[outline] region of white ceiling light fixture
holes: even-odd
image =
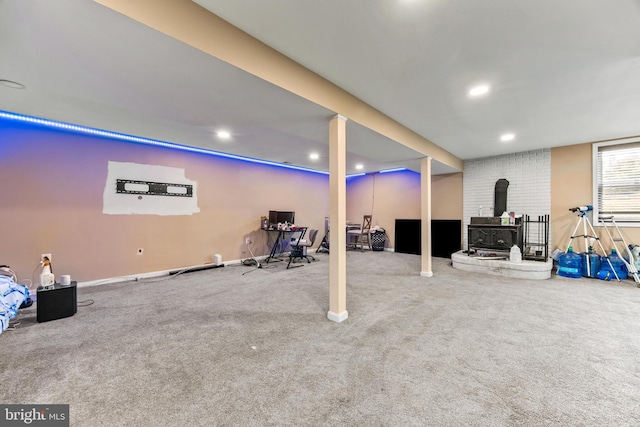
[[[364,168],[363,164],[356,164],[355,167],[356,170],[362,170]]]
[[[230,132],[226,131],[218,131],[217,133],[217,137],[224,140],[230,139],[231,135]]]
[[[508,142],[514,140],[515,136],[513,133],[508,133],[501,135],[500,140],[503,142]]]
[[[476,97],[484,95],[488,93],[489,91],[489,86],[484,84],[482,85],[474,86],[468,91],[468,95],[471,97]]]
[[[318,160],[319,158],[319,154],[317,153],[311,153],[309,156],[310,159],[313,160]]]

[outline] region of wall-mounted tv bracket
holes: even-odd
[[[152,195],[163,196],[188,197],[193,197],[193,185],[154,182],[134,180],[118,179],[116,181],[116,192],[122,194]]]

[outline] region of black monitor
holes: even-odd
[[[277,223],[282,223],[287,222],[291,224],[295,224],[295,212],[291,211],[278,211],[277,214]]]
[[[273,226],[277,225],[278,221],[277,215],[277,211],[269,211],[269,226]]]

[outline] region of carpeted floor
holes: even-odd
[[[544,281],[513,280],[453,270],[446,259],[434,259],[434,278],[419,277],[420,257],[386,252],[356,252],[348,252],[347,320],[339,325],[328,320],[328,254],[317,254],[318,261],[289,271],[281,261],[261,268],[233,266],[164,278],[78,289],[78,301],[95,300],[94,305],[79,307],[76,316],[45,323],[35,322],[35,306],[21,311],[18,329],[0,334],[0,403],[70,403],[71,426],[313,426],[336,425],[379,426],[496,426],[507,425],[636,426],[640,424],[640,291],[632,280],[619,283],[557,277]]]

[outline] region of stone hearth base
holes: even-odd
[[[553,261],[550,257],[547,262],[535,261],[531,261],[511,262],[507,260],[470,257],[462,251],[451,254],[452,263],[453,267],[460,270],[490,274],[508,277],[528,279],[539,279],[541,280],[550,278],[553,265]]]

